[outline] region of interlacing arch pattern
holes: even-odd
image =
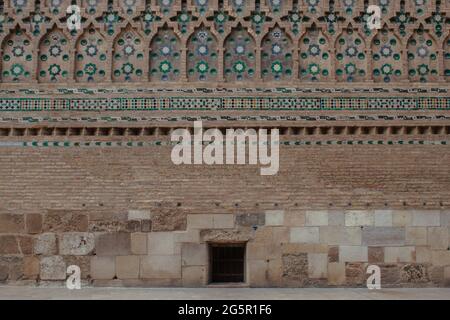
[[[210,83],[233,82],[259,83],[264,82],[298,84],[304,82],[375,82],[380,83],[403,82],[427,83],[450,81],[450,0],[212,0],[0,0],[0,82],[8,83],[137,82],[206,82]],[[382,13],[382,27],[379,31],[367,28],[367,8],[371,4],[380,5]],[[81,29],[70,31],[67,26],[68,15],[66,11],[68,5],[78,5],[81,9]]]

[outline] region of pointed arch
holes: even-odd
[[[179,38],[174,31],[174,30],[166,25],[160,28],[152,40],[150,46],[150,77],[151,81],[176,81],[180,78],[181,70],[181,43]]]
[[[145,58],[145,47],[139,34],[129,25],[125,29],[121,31],[115,39],[113,44],[112,61],[112,80],[115,82],[137,82],[146,80],[145,67],[146,63]]]
[[[264,37],[262,40],[261,53],[261,67],[262,77],[264,81],[281,80],[289,80],[292,76],[293,62],[292,41],[285,31],[276,24]]]
[[[233,81],[250,80],[254,78],[256,63],[256,45],[254,39],[247,30],[240,25],[232,30],[225,40],[224,45],[224,72],[225,80],[229,82]]]
[[[402,46],[401,41],[396,34],[385,25],[382,29],[377,32],[372,41],[371,47],[372,51],[372,63],[373,71],[372,69],[373,80],[376,82],[384,82],[399,81],[404,78],[402,71],[402,67],[403,63],[402,58]]]
[[[34,58],[31,40],[26,34],[25,31],[17,26],[6,36],[1,45],[1,78],[2,82],[32,82],[33,58]]]
[[[187,68],[189,81],[199,81],[215,80],[217,79],[218,61],[218,51],[217,40],[216,38],[209,29],[202,25],[194,31],[194,32],[189,38],[187,44]]]
[[[52,82],[67,82],[69,74],[70,58],[70,51],[69,41],[63,31],[55,26],[47,34],[43,36],[39,43],[38,78],[39,82],[43,82],[47,83]]]
[[[408,72],[410,81],[415,82],[425,82],[434,81],[438,79],[437,62],[438,64],[437,56],[438,48],[435,40],[430,35],[428,31],[423,29],[422,24],[410,37],[407,44],[408,66]]]
[[[299,47],[300,51],[299,55],[300,79],[306,81],[325,81],[330,78],[331,62],[331,56],[329,50],[329,41],[322,31],[313,24],[312,27],[307,29],[305,33],[301,38]]]
[[[335,46],[336,50],[336,77],[338,81],[357,82],[364,81],[366,76],[367,62],[364,39],[358,34],[358,32],[349,25],[349,27],[343,30],[341,34],[337,38]]]
[[[107,58],[108,60],[108,48],[107,43],[99,31],[91,24],[81,35],[76,43],[75,64],[75,78],[77,82],[88,82],[92,81],[97,82],[101,82],[105,80],[106,72],[108,65]]]

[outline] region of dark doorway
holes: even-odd
[[[211,283],[217,283],[244,282],[245,258],[245,243],[233,243],[229,244],[210,244],[210,257]]]

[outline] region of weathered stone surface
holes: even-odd
[[[359,286],[366,285],[366,281],[368,276],[366,273],[367,265],[366,263],[350,262],[345,264],[345,271],[346,283],[349,285]]]
[[[308,279],[308,254],[304,253],[299,254],[284,254],[282,257],[282,277],[286,279],[291,280],[300,281]]]
[[[134,254],[139,255],[143,255],[147,254],[148,251],[147,246],[148,235],[145,233],[132,233],[131,236],[131,253]]]
[[[380,263],[384,262],[384,248],[382,247],[369,247],[368,250],[368,262],[371,263]]]
[[[412,215],[412,226],[421,227],[425,227],[440,226],[440,211],[438,210],[415,210]]]
[[[178,231],[174,232],[174,241],[177,243],[188,243],[188,242],[192,243],[196,243],[200,242],[200,231],[197,229],[190,229],[192,230],[184,231]]]
[[[88,215],[84,213],[78,212],[67,211],[61,210],[49,210],[49,212],[44,216],[43,229],[44,232],[87,232],[89,227],[88,219]]]
[[[400,284],[400,277],[401,269],[399,265],[397,264],[383,263],[385,264],[379,264],[381,275],[381,285],[384,286],[396,286],[399,282]]]
[[[32,238],[28,236],[16,235],[0,235],[0,254],[21,254],[19,255],[27,254],[31,254],[33,249],[32,248]]]
[[[354,227],[332,226],[324,226],[320,228],[320,242],[325,244],[332,245],[361,245],[362,241],[362,232],[360,227]]]
[[[253,260],[251,261],[250,261],[247,267],[247,277],[249,282],[252,283],[256,283],[255,287],[262,287],[267,285],[267,274],[268,262],[265,260]]]
[[[427,228],[425,227],[406,227],[406,239],[405,244],[407,245],[411,245],[422,246],[427,245]]]
[[[405,228],[401,227],[364,227],[362,231],[362,244],[368,246],[400,246],[404,245],[405,241]]]
[[[250,214],[237,214],[236,217],[236,224],[243,226],[251,227],[252,226],[261,226],[265,225],[265,214],[263,213],[252,213]]]
[[[234,215],[232,214],[214,214],[213,217],[213,228],[217,229],[221,229],[234,228]]]
[[[128,220],[148,220],[151,218],[151,214],[150,210],[129,210],[128,213]]]
[[[390,210],[375,210],[374,213],[374,223],[376,227],[389,227],[393,226],[393,220],[392,211]]]
[[[286,226],[295,227],[305,226],[306,220],[306,215],[304,211],[298,210],[291,210],[285,213],[285,224]]]
[[[328,255],[326,254],[309,253],[308,256],[308,272],[309,278],[316,279],[318,279],[327,278],[328,268]]]
[[[181,259],[180,255],[167,255],[161,256],[153,255],[151,256],[145,256],[141,257],[140,272],[140,278],[147,279],[162,279],[177,278],[181,278]]]
[[[345,224],[345,217],[344,210],[328,210],[328,225],[331,226],[344,226]]]
[[[290,229],[290,242],[295,243],[318,243],[320,242],[319,231],[319,227],[295,227]]]
[[[282,210],[267,210],[265,213],[265,222],[266,226],[283,226],[284,224],[284,211]]]
[[[118,221],[110,220],[112,221],[104,220],[92,220],[94,221],[89,221],[89,226],[88,228],[89,232],[123,232],[127,230],[127,221]]]
[[[126,231],[131,233],[132,232],[140,232],[141,230],[141,221],[139,220],[131,220],[126,223]]]
[[[200,266],[183,266],[182,269],[182,279],[183,287],[198,287],[205,286],[207,282],[207,280],[206,267]]]
[[[153,232],[148,234],[148,241],[147,246],[149,255],[173,255],[175,252],[175,247],[174,234],[171,232]]]
[[[59,254],[64,255],[89,255],[94,249],[95,242],[95,238],[94,234],[90,233],[80,232],[73,232],[69,233],[64,233],[59,235]]]
[[[340,246],[339,249],[339,261],[342,262],[367,262],[368,260],[368,247],[364,246]]]
[[[328,246],[323,244],[305,243],[283,243],[281,247],[281,250],[283,254],[288,254],[309,253],[320,253],[327,254],[328,252]]]
[[[364,226],[373,226],[374,224],[374,215],[372,211],[358,210],[347,210],[345,213],[345,225],[349,227]]]
[[[208,265],[208,248],[206,244],[183,243],[181,248],[182,258],[182,266],[204,266]]]
[[[410,262],[414,262],[415,260],[415,248],[413,247],[385,247],[385,262],[388,263]]]
[[[78,266],[80,268],[81,274],[81,278],[82,280],[86,280],[91,278],[91,273],[90,275],[91,268],[90,264],[91,260],[91,256],[63,256],[67,268],[72,265]]]
[[[186,230],[187,223],[186,212],[180,209],[176,208],[161,208],[152,210],[151,218],[152,224],[152,231],[156,232],[165,231],[175,231]]]
[[[25,228],[27,233],[32,234],[38,234],[42,232],[42,215],[40,214],[28,214],[26,215],[25,216]]]
[[[131,240],[130,233],[120,232],[116,232],[114,233],[108,233],[96,235],[95,242],[95,251],[97,255],[129,255],[131,252]]]
[[[53,255],[57,254],[56,235],[53,233],[43,233],[36,237],[34,241],[34,253],[40,255]]]
[[[116,264],[115,261],[115,257],[111,256],[92,256],[90,266],[91,267],[90,272],[92,279],[113,279],[116,274],[115,268]]]
[[[40,273],[40,263],[39,259],[35,256],[27,256],[23,258],[23,267],[24,279],[36,279]]]
[[[432,248],[430,249],[439,250],[447,250],[449,247],[449,229],[446,227],[430,227],[431,228],[428,228],[427,239],[428,245]]]
[[[305,221],[305,225],[308,226],[324,226],[328,225],[328,212],[325,210],[307,210],[305,214],[306,219]]]
[[[411,226],[412,224],[412,215],[411,211],[403,210],[393,210],[393,214],[392,216],[393,222],[393,226],[400,226],[398,227],[407,226]]]
[[[328,252],[328,262],[330,263],[339,262],[339,247],[337,246],[330,246]]]
[[[446,250],[432,250],[431,253],[431,261],[433,265],[437,267],[446,266],[450,266],[450,251]]]
[[[346,272],[345,263],[338,263],[334,262],[328,264],[328,284],[333,286],[337,286],[345,284],[346,280]]]
[[[416,248],[416,262],[419,263],[431,263],[432,259],[431,251],[429,247],[425,247],[419,246],[417,247]]]
[[[40,265],[40,278],[43,280],[66,280],[66,264],[62,256],[50,256],[41,258]]]
[[[0,256],[0,281],[10,280],[15,281],[23,278],[24,272],[24,267],[23,258],[18,256]]]
[[[15,214],[0,214],[0,233],[23,233],[25,228],[24,217],[23,215]]]
[[[116,274],[119,279],[136,279],[139,277],[140,261],[139,256],[117,256],[116,259]]]
[[[152,227],[152,221],[150,220],[142,220],[141,223],[141,231],[144,232],[150,232]]]
[[[425,266],[421,264],[407,264],[401,268],[401,280],[404,282],[414,283],[427,282],[429,281],[427,270]]]

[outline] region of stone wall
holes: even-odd
[[[84,284],[130,286],[206,286],[209,280],[208,243],[247,242],[245,282],[252,287],[265,286],[361,286],[365,284],[367,266],[374,263],[382,268],[382,286],[447,286],[450,276],[449,225],[450,220],[448,146],[428,146],[386,145],[364,146],[287,146],[281,148],[281,170],[277,176],[261,177],[257,168],[249,166],[175,166],[170,161],[170,148],[165,146],[145,147],[76,148],[46,147],[3,147],[0,156],[1,196],[0,227],[0,281],[10,284],[24,283],[45,285],[62,282],[66,277],[66,267],[72,264],[80,265]]]

